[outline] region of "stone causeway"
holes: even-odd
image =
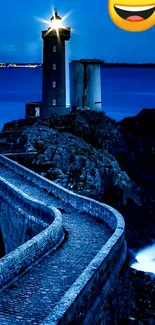
[[[85,324],[107,324],[100,319],[106,308],[111,287],[117,286],[117,279],[126,259],[125,225],[123,217],[113,208],[97,201],[74,193],[24,167],[6,156],[0,154],[0,228],[4,245],[5,255],[0,258],[0,325],[28,325]],[[101,300],[103,301],[102,311],[100,310]]]

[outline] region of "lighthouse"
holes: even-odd
[[[66,67],[65,42],[69,40],[71,36],[71,32],[69,27],[63,26],[63,22],[62,18],[58,15],[57,10],[55,10],[51,19],[50,20],[50,27],[46,30],[42,32],[43,44],[43,67],[42,90],[42,105],[40,113],[41,117],[50,117],[54,113],[61,115],[68,114],[68,109],[66,105]]]
[[[70,27],[65,27],[64,24],[65,17],[61,18],[58,14],[56,8],[50,21],[45,21],[50,27],[46,30],[42,31],[43,47],[43,63],[42,86],[42,102],[37,102],[39,101],[26,103],[26,117],[47,118],[53,116],[53,112],[59,115],[65,115],[70,113],[70,107],[67,107],[66,102],[66,41],[69,41],[71,37],[71,31]],[[70,92],[71,112],[74,112],[79,109],[88,110],[102,111],[101,79],[101,67],[104,62],[98,59],[81,59],[79,60],[73,60],[70,64]]]

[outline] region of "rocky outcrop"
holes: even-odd
[[[126,119],[118,123],[108,117],[103,113],[98,113],[94,111],[78,111],[77,113],[64,116],[53,115],[53,118],[36,120],[30,119],[8,124],[4,126],[4,130],[17,130],[11,134],[11,141],[14,145],[14,150],[28,152],[37,151],[37,156],[30,161],[25,163],[46,177],[78,193],[91,197],[109,204],[114,207],[122,213],[126,221],[127,237],[128,245],[133,248],[144,246],[150,243],[155,234],[154,216],[155,214],[155,197],[154,193],[155,171],[154,167],[155,151],[155,132],[153,131],[155,110],[144,110],[135,117]]]
[[[154,222],[155,208],[155,135],[154,127],[155,123],[155,110],[149,110],[142,110],[137,116],[125,119],[118,123],[101,113],[90,111],[79,111],[76,113],[61,117],[56,115],[48,119],[32,119],[16,121],[5,125],[3,130],[12,132],[8,135],[7,142],[11,144],[11,150],[17,152],[23,151],[27,154],[21,158],[19,154],[15,159],[55,182],[77,193],[91,197],[111,205],[121,212],[125,218],[126,222],[126,235],[131,261],[133,258],[134,249],[152,243],[152,240],[155,236],[155,226]],[[133,269],[131,279],[133,283],[136,296],[137,309],[134,314],[124,320],[119,324],[145,324],[154,325],[155,309],[154,277],[135,270]]]
[[[131,280],[133,284],[135,294],[135,298],[137,309],[136,311],[135,309],[135,319],[139,319],[141,322],[141,324],[148,325],[154,325],[155,319],[155,275],[150,273],[145,273],[140,271],[134,270],[132,270],[131,275]],[[136,324],[138,323],[134,323],[132,324]]]

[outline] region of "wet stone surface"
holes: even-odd
[[[64,227],[68,234],[62,246],[58,248],[55,252],[46,257],[19,279],[10,287],[4,291],[0,297],[0,325],[26,325],[30,324],[37,325],[42,323],[57,303],[88,265],[112,234],[106,224],[100,222],[88,214],[79,212],[69,205],[63,202],[54,196],[49,195],[44,191],[25,179],[4,167],[0,165],[0,173],[5,179],[28,195],[46,203],[54,206],[61,210],[62,214]]]

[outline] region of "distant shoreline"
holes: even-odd
[[[120,67],[133,68],[155,68],[155,63],[143,63],[139,64],[135,63],[106,63],[106,62],[102,64],[101,67],[106,68]],[[33,68],[37,68],[42,67],[43,64],[39,63],[6,63],[0,63],[0,68]]]
[[[137,68],[155,68],[155,63],[146,63],[138,64],[134,63],[136,64],[132,63],[103,63],[102,66],[103,68],[108,67],[108,68],[111,67],[121,67],[134,68],[132,67]]]
[[[4,68],[2,69],[7,68],[37,68],[42,67],[42,64],[35,63],[33,64],[34,63],[30,64],[32,63],[28,64],[26,64],[22,63],[24,64],[10,63],[0,63],[0,68]]]

